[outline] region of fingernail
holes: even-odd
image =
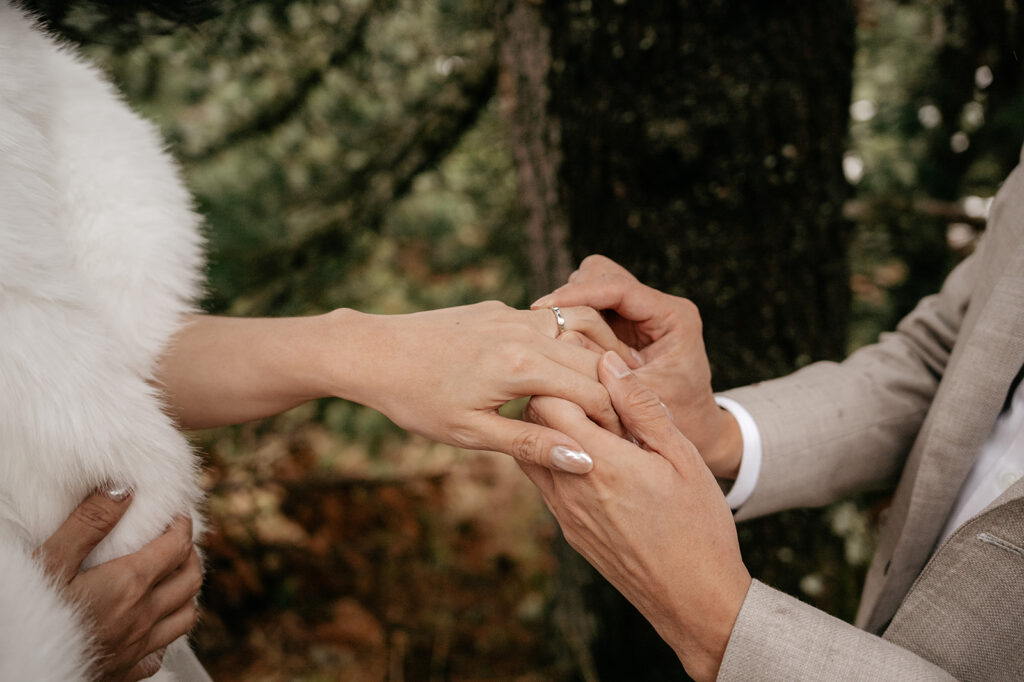
[[[630,370],[622,359],[617,353],[611,351],[605,354],[604,359],[606,365],[616,378],[622,378],[632,373]]]
[[[556,468],[570,473],[579,474],[584,474],[590,472],[593,467],[593,461],[587,453],[581,451],[573,450],[565,446],[555,446],[551,451],[550,456],[551,464]]]
[[[632,444],[638,447],[641,445],[639,440],[631,433],[627,432],[628,440],[632,442]]]
[[[118,502],[122,502],[132,495],[132,491],[130,487],[112,487],[102,491],[106,496],[112,500]]]
[[[641,367],[644,365],[644,361],[640,353],[635,349],[630,348],[630,351],[633,357]]]
[[[659,401],[660,405],[662,406],[666,413],[669,419],[674,423],[674,417],[671,411],[665,403]]]
[[[544,296],[531,304],[529,308],[533,309],[547,307],[551,307],[551,296]]]

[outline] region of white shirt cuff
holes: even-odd
[[[739,426],[743,443],[743,448],[739,471],[732,487],[726,497],[726,501],[733,510],[737,509],[748,500],[755,488],[759,476],[762,460],[762,448],[760,432],[754,420],[747,410],[734,400],[723,396],[715,396],[716,403],[722,408],[730,412],[736,420]]]

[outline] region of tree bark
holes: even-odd
[[[550,33],[537,4],[513,0],[498,3],[495,26],[499,47],[500,72],[498,85],[499,103],[510,130],[510,140],[516,166],[520,205],[524,211],[531,296],[537,298],[564,283],[572,269],[568,247],[568,226],[565,212],[560,202],[559,173],[562,159],[557,121],[549,114],[552,100],[548,79],[551,68]]]

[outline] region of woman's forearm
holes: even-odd
[[[355,325],[360,313],[342,310],[324,315],[296,318],[233,318],[195,314],[172,340],[158,367],[157,382],[165,394],[170,412],[183,429],[198,429],[240,423],[280,413],[312,399],[339,394],[332,370],[335,366],[330,353],[348,355],[358,351],[358,344],[345,342],[345,321]]]

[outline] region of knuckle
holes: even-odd
[[[174,560],[176,565],[180,565],[187,562],[194,548],[190,533],[184,534],[179,535],[175,549]]]
[[[584,258],[581,262],[580,269],[587,268],[595,268],[606,265],[613,262],[608,258],[600,254],[593,254]]]
[[[511,454],[518,459],[530,462],[537,462],[538,458],[537,454],[540,450],[542,446],[542,438],[536,429],[523,429],[513,440],[511,447]]]
[[[618,416],[612,404],[611,399],[607,391],[600,387],[592,401],[591,411],[594,416],[598,416],[610,421],[613,419],[617,422]]]
[[[558,403],[558,399],[548,396],[532,396],[524,413],[524,418],[533,423],[544,425],[548,425],[552,413]]]
[[[91,499],[85,501],[77,508],[73,514],[78,521],[97,531],[104,533],[108,533],[116,524],[119,517],[112,511],[97,501]]]
[[[481,446],[485,441],[479,432],[471,426],[458,424],[449,427],[447,433],[449,438],[453,444],[459,447],[469,449],[473,449]]]
[[[150,588],[150,581],[143,572],[135,568],[130,568],[123,577],[123,593],[127,600],[134,604],[142,600],[148,592]]]
[[[487,300],[473,305],[476,307],[483,312],[496,314],[505,312],[512,309],[507,305],[501,301],[493,300]]]
[[[534,369],[535,358],[534,354],[525,347],[515,344],[508,344],[502,354],[505,358],[504,363],[510,375],[521,378],[524,375],[529,375]]]
[[[143,660],[139,662],[138,667],[139,672],[145,677],[149,677],[154,675],[159,671],[162,666],[165,649],[161,649],[146,656]]]
[[[572,527],[563,522],[562,527],[562,531],[563,537],[569,546],[578,553],[583,554],[584,550],[583,544],[580,537]]]
[[[559,336],[559,340],[568,343],[579,346],[585,346],[585,338],[583,334],[577,331],[570,330],[563,333]]]
[[[533,397],[529,401],[524,409],[523,416],[524,421],[532,423],[540,423],[541,418],[536,402],[537,398]]]
[[[189,577],[188,590],[189,594],[193,597],[199,594],[202,588],[203,582],[203,576],[201,568],[197,565],[190,571]]]
[[[600,327],[604,325],[604,321],[599,312],[589,306],[580,306],[573,309],[573,313],[576,320],[576,325],[587,330],[592,330]]]
[[[684,319],[690,324],[695,326],[698,330],[702,328],[702,319],[698,306],[688,299],[684,298],[677,299],[680,312]]]
[[[665,415],[660,399],[651,389],[644,385],[637,382],[628,388],[624,396],[625,404],[634,411],[644,415],[651,413],[661,416]]]

